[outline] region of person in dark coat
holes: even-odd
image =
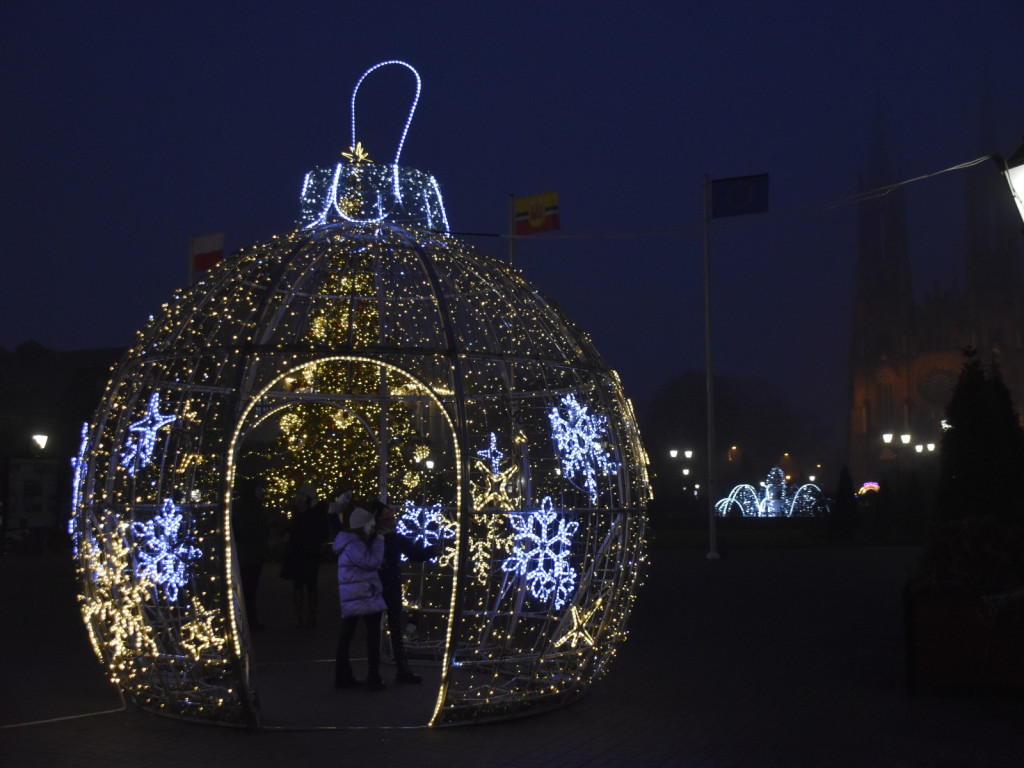
[[[257,590],[262,569],[269,556],[269,524],[265,507],[266,486],[262,481],[244,484],[232,506],[232,526],[246,613],[251,630],[260,630],[265,627],[260,620],[257,608]]]
[[[342,624],[336,651],[335,687],[348,688],[363,685],[354,676],[349,657],[350,645],[360,619],[365,622],[368,668],[366,686],[369,691],[379,691],[386,687],[379,673],[381,615],[386,608],[380,576],[380,569],[384,553],[384,540],[376,534],[376,525],[373,514],[358,506],[348,517],[348,526],[336,535],[332,548],[337,557],[339,598],[341,606]]]
[[[318,598],[318,579],[321,547],[328,539],[327,514],[328,505],[326,501],[317,501],[315,488],[309,484],[303,484],[292,503],[291,516],[286,529],[286,547],[281,576],[292,581],[294,586],[294,604],[296,616],[296,628],[315,627]]]
[[[384,540],[384,551],[381,575],[389,631],[393,656],[397,667],[396,681],[402,683],[420,683],[423,679],[410,668],[404,644],[402,615],[403,605],[401,564],[403,555],[410,560],[421,562],[437,555],[432,548],[422,545],[396,532],[397,518],[394,508],[383,501],[378,501],[373,504],[374,513]]]

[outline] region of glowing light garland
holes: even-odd
[[[411,501],[405,501],[396,528],[396,532],[422,546],[435,548],[455,538],[456,534],[455,526],[447,520],[442,511],[442,505],[438,503],[428,506],[418,506]],[[446,546],[441,556],[430,558],[430,562],[444,565],[450,562],[453,552]],[[402,554],[402,561],[407,560],[406,556]]]
[[[342,480],[360,498],[408,498],[419,487],[419,504],[407,521],[440,550],[438,561],[406,565],[405,593],[417,630],[406,643],[410,658],[440,664],[441,680],[426,726],[510,717],[563,705],[581,695],[608,667],[622,642],[646,562],[647,457],[620,381],[587,339],[517,271],[449,235],[438,183],[432,176],[391,163],[374,164],[359,136],[340,162],[312,170],[303,183],[302,227],[229,255],[197,285],[180,291],[141,330],[113,374],[72,466],[72,522],[83,617],[93,646],[113,682],[139,707],[212,723],[260,726],[259,678],[235,574],[231,507],[243,481],[265,480],[273,507],[282,508],[305,481],[325,491]],[[569,393],[583,393],[606,410],[595,417]],[[541,510],[527,511],[525,499],[544,499]],[[621,482],[601,480],[607,472],[622,472]],[[276,433],[272,445],[251,437]]]
[[[93,646],[101,657],[107,657],[112,682],[130,686],[138,670],[136,659],[147,657],[151,659],[159,655],[159,648],[140,608],[148,600],[154,586],[145,576],[137,579],[127,566],[130,551],[126,541],[128,534],[128,525],[122,521],[113,531],[85,539],[82,545],[82,557],[90,566],[91,585],[95,598],[83,602],[82,611]]]
[[[201,605],[195,605],[194,610],[194,619],[182,625],[180,643],[191,655],[194,659],[198,660],[205,654],[213,654],[221,652],[227,644],[227,640],[219,624],[220,618],[219,612],[215,610],[209,610]]]
[[[787,485],[784,472],[778,467],[774,467],[768,474],[762,490],[758,490],[748,484],[736,485],[726,498],[718,501],[714,507],[720,516],[726,516],[734,505],[744,517],[777,517],[812,516],[828,509],[819,487],[810,483],[802,485],[796,489]]]
[[[587,406],[581,405],[573,394],[562,397],[560,406],[551,408],[549,414],[552,430],[552,436],[560,455],[563,475],[571,482],[573,478],[581,476],[591,505],[596,505],[598,496],[596,478],[599,473],[605,475],[614,474],[619,467],[610,459],[604,445],[608,422],[606,416],[597,414],[591,415]]]
[[[415,80],[415,92],[409,112],[403,126],[393,162],[394,166],[398,165],[400,156],[408,131],[420,97],[422,83],[418,71],[408,63],[400,60],[387,60],[370,67],[358,80],[353,90],[350,103],[351,113],[352,147],[358,147],[356,127],[356,98],[360,87],[365,79],[374,72],[383,67],[394,65],[405,67],[411,72]]]
[[[476,465],[483,476],[483,485],[474,483],[474,508],[478,510],[489,508],[504,510],[510,510],[514,507],[510,493],[514,477],[519,469],[513,464],[502,471],[500,463],[505,454],[496,447],[496,434],[490,433],[490,448],[476,452],[480,459]]]
[[[573,626],[552,643],[557,648],[567,645],[573,649],[582,644],[592,648],[596,642],[596,633],[591,633],[588,626],[602,605],[603,599],[599,597],[590,608],[584,611],[575,605],[571,605],[569,617]]]
[[[539,600],[546,601],[554,595],[553,607],[558,610],[565,605],[575,585],[576,573],[569,563],[572,545],[572,538],[578,528],[579,522],[565,520],[555,511],[550,497],[545,497],[542,502],[541,509],[523,514],[510,514],[509,519],[515,531],[514,550],[502,565],[503,570],[525,577],[530,594]]]
[[[202,556],[202,550],[182,541],[188,538],[180,531],[183,519],[180,509],[167,498],[160,512],[151,520],[144,523],[132,522],[131,529],[139,544],[136,550],[139,565],[136,572],[140,579],[149,579],[155,584],[160,585],[171,602],[177,601],[179,588],[183,587],[188,581],[187,563]]]
[[[492,431],[490,434],[490,440],[488,448],[477,452],[477,456],[487,460],[492,475],[497,475],[499,472],[500,463],[505,454],[498,449],[496,434]]]
[[[331,167],[319,167],[305,174],[300,195],[301,213],[300,224],[306,229],[327,223],[334,216],[356,226],[372,226],[387,220],[421,224],[429,228],[447,232],[449,228],[439,185],[433,176],[399,165],[399,159],[421,94],[421,79],[416,69],[404,61],[389,60],[371,67],[359,78],[351,97],[351,118],[352,142],[350,150],[342,155],[346,160]],[[356,98],[363,81],[372,73],[383,67],[392,65],[403,66],[411,72],[415,81],[415,90],[410,109],[402,128],[393,161],[389,164],[372,163],[356,131]]]
[[[488,448],[477,452],[476,468],[483,476],[483,485],[473,482],[474,510],[492,509],[506,511],[512,510],[514,506],[510,493],[518,468],[514,465],[501,470],[501,462],[505,454],[498,448],[496,435],[492,431]],[[485,586],[490,576],[491,566],[495,558],[506,554],[512,544],[513,536],[504,516],[491,514],[485,517],[484,530],[472,538],[470,544],[473,573],[478,584]]]
[[[70,460],[73,472],[72,481],[72,506],[71,515],[68,522],[68,532],[72,539],[73,554],[77,556],[79,552],[76,525],[77,515],[82,499],[82,490],[85,473],[87,467],[86,450],[88,443],[88,422],[84,422],[81,429],[80,444],[78,454]]]
[[[129,431],[136,436],[127,439],[125,449],[121,455],[121,465],[133,476],[137,473],[138,469],[150,465],[155,447],[156,435],[159,430],[177,419],[174,415],[160,413],[160,398],[158,392],[154,392],[150,398],[144,418],[129,425]]]

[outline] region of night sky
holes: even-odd
[[[826,205],[858,193],[878,131],[888,144],[895,181],[934,172],[983,155],[1013,152],[1024,133],[1024,4],[1019,0],[936,2],[498,3],[467,2],[99,3],[10,0],[0,5],[1,193],[4,277],[0,285],[0,344],[9,349],[30,338],[56,350],[127,345],[147,318],[185,282],[188,236],[224,231],[229,252],[291,229],[298,214],[298,191],[308,168],[332,164],[350,144],[349,99],[358,76],[380,60],[402,58],[420,71],[424,90],[400,161],[438,177],[453,232],[505,233],[508,197],[555,190],[560,194],[562,231],[518,242],[516,265],[590,334],[633,398],[643,400],[676,373],[704,367],[704,320],[701,217],[703,179],[771,173],[771,214],[718,221],[712,231],[715,369],[719,373],[762,376],[826,421],[843,421],[857,208]],[[907,187],[911,251],[918,287],[953,278],[963,247],[964,174],[958,171]],[[359,92],[360,137],[375,161],[390,162],[413,87],[407,71],[394,66],[376,73]],[[493,256],[507,257],[507,239],[465,237]]]

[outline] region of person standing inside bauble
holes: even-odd
[[[424,546],[397,532],[397,519],[395,509],[384,500],[374,502],[373,507],[379,530],[385,542],[383,563],[380,571],[386,607],[387,619],[393,656],[397,669],[395,682],[413,684],[422,682],[422,677],[413,671],[409,664],[404,644],[402,571],[401,562],[403,557],[411,561],[422,562],[438,555],[432,547]]]
[[[266,485],[261,481],[243,483],[232,507],[232,528],[246,613],[250,630],[260,630],[265,627],[260,620],[257,605],[257,590],[262,569],[269,556],[269,526],[265,506]]]
[[[386,687],[380,675],[380,645],[381,617],[386,608],[379,572],[385,551],[383,538],[377,535],[375,519],[371,513],[358,506],[349,514],[348,527],[337,534],[332,547],[338,558],[338,585],[342,619],[342,626],[336,653],[335,688],[356,688],[362,684],[354,675],[349,656],[350,645],[359,621],[363,620],[366,626],[366,649],[368,664],[366,687],[368,691],[379,691]]]
[[[315,628],[318,597],[318,582],[321,546],[328,540],[327,517],[327,502],[317,502],[316,491],[312,485],[304,484],[299,488],[291,508],[291,516],[286,529],[286,547],[281,576],[292,581],[294,586],[294,603],[297,628]]]

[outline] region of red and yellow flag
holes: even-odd
[[[545,231],[556,230],[560,228],[558,195],[555,191],[542,194],[515,199],[515,235],[527,235]]]

